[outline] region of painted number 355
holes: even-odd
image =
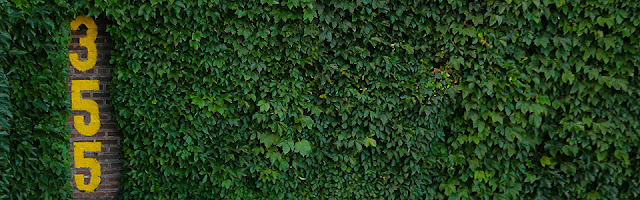
[[[74,127],[79,133],[85,136],[92,136],[97,133],[100,128],[99,110],[98,105],[95,101],[81,98],[81,91],[94,91],[99,90],[99,80],[71,80],[71,98],[72,110],[85,111],[89,113],[90,117],[90,122],[85,125],[85,117],[81,115],[74,116]],[[90,172],[91,176],[88,184],[85,184],[85,179],[83,174],[75,174],[74,178],[76,185],[79,190],[89,192],[94,191],[99,185],[101,181],[101,170],[100,165],[95,158],[84,158],[84,152],[101,152],[101,142],[74,142],[73,147],[74,168],[88,168]],[[97,58],[97,51],[95,41],[97,34],[97,26],[92,18],[83,16],[79,16],[70,22],[71,30],[78,30],[80,26],[84,24],[87,28],[86,37],[79,39],[80,45],[87,48],[87,60],[80,60],[78,53],[69,53],[69,58],[72,65],[80,71],[86,71],[91,69],[95,66]]]

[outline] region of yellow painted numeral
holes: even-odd
[[[84,158],[84,152],[101,152],[101,142],[74,142],[74,154],[75,168],[89,168],[91,176],[89,184],[85,184],[84,175],[82,174],[75,174],[74,178],[77,188],[82,191],[86,191],[90,192],[95,190],[101,182],[101,169],[99,164],[97,160],[93,158]]]
[[[86,136],[91,136],[97,133],[100,128],[99,106],[94,100],[82,99],[81,91],[95,91],[99,90],[99,80],[71,80],[71,92],[72,110],[76,110],[87,111],[90,115],[90,120],[89,124],[85,124],[85,117],[82,115],[78,116],[74,116],[74,126],[79,133]],[[101,181],[101,170],[99,162],[94,158],[84,158],[84,152],[101,152],[101,142],[73,142],[74,154],[75,168],[89,168],[91,176],[88,184],[85,184],[85,179],[83,174],[75,174],[74,178],[77,188],[82,191],[91,192],[96,190]],[[87,28],[86,37],[79,39],[80,45],[87,48],[87,60],[80,60],[78,53],[69,53],[69,59],[72,65],[77,69],[81,71],[86,71],[91,69],[95,66],[97,59],[97,51],[95,41],[97,34],[97,26],[92,18],[84,16],[78,16],[77,19],[71,21],[70,26],[71,30],[78,30],[83,23]]]
[[[69,53],[69,58],[72,65],[77,69],[81,71],[86,71],[94,67],[96,63],[97,59],[97,51],[96,47],[95,40],[97,36],[97,26],[92,18],[84,16],[79,16],[75,20],[70,21],[70,26],[71,30],[78,30],[81,24],[84,24],[88,28],[85,38],[80,38],[79,41],[80,45],[86,47],[88,52],[87,56],[87,60],[81,61],[79,57],[78,53]]]
[[[81,91],[93,90],[95,91],[99,90],[99,80],[72,80],[71,87],[72,95],[71,93],[72,106],[72,110],[82,110],[90,112],[90,121],[89,125],[85,124],[85,116],[74,116],[74,125],[77,131],[81,134],[87,136],[91,136],[97,133],[100,127],[99,109],[98,105],[95,101],[86,99],[81,99]]]

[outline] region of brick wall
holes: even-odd
[[[80,71],[69,65],[69,77],[66,81],[70,92],[71,90],[71,80],[99,80],[100,86],[100,91],[82,91],[82,99],[90,99],[97,102],[99,109],[101,126],[97,133],[92,136],[86,136],[79,134],[73,125],[73,116],[78,115],[84,115],[87,124],[90,120],[88,112],[84,111],[72,111],[72,116],[69,118],[68,123],[72,130],[70,141],[71,145],[70,153],[73,158],[73,142],[102,142],[102,152],[86,152],[84,157],[97,159],[101,168],[101,181],[97,189],[92,192],[87,192],[79,191],[73,179],[73,174],[83,174],[88,177],[92,177],[87,168],[74,168],[75,161],[72,162],[71,167],[72,177],[70,181],[74,190],[73,197],[76,199],[112,199],[116,197],[120,188],[120,173],[123,164],[120,146],[121,142],[120,134],[114,127],[116,123],[113,118],[108,89],[111,82],[112,67],[109,63],[110,56],[110,52],[113,48],[113,44],[106,33],[105,28],[108,22],[103,20],[96,19],[95,21],[98,27],[98,35],[95,41],[98,52],[97,64],[91,69],[87,71]],[[69,46],[69,53],[79,53],[81,59],[87,59],[87,49],[79,45],[79,38],[86,37],[86,29],[83,25],[79,31],[72,31],[71,35],[72,41]],[[86,178],[86,184],[90,180]]]

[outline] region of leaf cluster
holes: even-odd
[[[305,198],[396,198],[443,197],[445,193],[437,188],[445,179],[448,168],[443,163],[447,156],[446,126],[451,122],[447,118],[452,112],[451,97],[457,92],[451,85],[454,80],[450,70],[435,74],[433,69],[446,68],[448,58],[443,52],[442,34],[435,32],[436,19],[423,17],[441,5],[437,2],[413,3],[398,1],[371,2],[257,1],[238,2],[216,1],[151,1],[141,2],[95,1],[96,14],[105,14],[113,23],[106,28],[116,45],[110,61],[115,65],[111,97],[116,112],[115,117],[122,131],[125,166],[123,177],[123,197],[132,199],[145,198],[249,198],[286,199]]]
[[[269,1],[249,2],[156,0],[143,2],[96,1],[92,14],[105,13],[114,23],[107,29],[117,44],[111,62],[116,66],[112,99],[124,136],[125,170],[125,197],[138,198],[382,198],[386,199],[531,198],[609,198],[632,199],[638,197],[640,160],[638,132],[640,125],[638,16],[640,4],[632,1],[614,2],[567,2],[560,0],[512,1]]]
[[[0,199],[71,199],[69,140],[70,130],[67,125],[67,119],[69,115],[69,101],[66,82],[68,62],[69,24],[73,7],[70,3],[62,1],[0,1],[0,81],[0,175]]]
[[[9,90],[7,82],[7,78],[1,67],[0,70],[0,176],[0,199],[8,199],[10,191],[9,187],[10,181],[13,176],[10,158],[10,143],[11,143],[8,132],[10,129],[9,121],[12,117],[11,112],[10,114]]]
[[[127,1],[91,1],[81,7],[91,16],[104,15],[113,22],[107,29],[116,45],[111,60],[115,67],[111,96],[119,127],[122,131],[125,168],[122,181],[124,198],[189,199],[284,199],[445,199],[474,198],[491,199],[565,199],[636,199],[640,194],[640,77],[640,49],[638,33],[640,1],[567,2],[563,0],[505,1],[339,1],[335,0],[187,1],[175,0]],[[4,22],[0,22],[0,60],[10,85],[10,155],[16,155],[20,168],[32,169],[35,163],[62,163],[61,167],[47,167],[65,175],[48,179],[42,192],[21,184],[30,196],[51,190],[52,182],[68,178],[66,153],[50,154],[69,147],[62,134],[67,113],[63,68],[68,31],[53,25],[65,22],[61,9],[46,9],[47,15],[37,15],[38,8],[54,5],[78,12],[78,4],[13,3],[0,2]],[[56,143],[37,143],[44,138],[60,142],[58,148],[39,149]],[[36,31],[59,34],[51,37],[36,37]],[[26,160],[24,155],[51,155]],[[13,141],[25,141],[22,146]]]
[[[633,1],[605,1],[593,2],[536,0],[532,1],[488,1],[466,4],[451,4],[460,13],[443,19],[452,27],[442,29],[451,39],[447,42],[456,48],[451,53],[450,63],[462,76],[459,86],[460,93],[459,116],[454,121],[454,142],[450,143],[464,160],[455,174],[459,177],[472,177],[474,179],[450,178],[452,196],[461,197],[503,198],[600,199],[636,199],[640,195],[638,170],[640,166],[640,78],[639,39],[637,29],[640,22],[640,3]]]

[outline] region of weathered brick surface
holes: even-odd
[[[73,197],[76,199],[112,199],[116,197],[120,189],[120,172],[122,168],[122,154],[120,150],[121,140],[120,134],[115,128],[115,122],[112,115],[113,110],[108,104],[110,101],[108,88],[111,82],[111,77],[112,67],[109,63],[110,52],[113,48],[113,44],[105,31],[107,21],[95,20],[99,29],[97,37],[95,41],[98,52],[98,56],[96,66],[90,70],[82,72],[76,69],[72,66],[69,66],[69,76],[67,82],[70,93],[71,87],[71,80],[100,80],[100,91],[82,91],[82,98],[96,101],[99,107],[101,127],[95,135],[91,136],[86,136],[79,134],[73,125],[73,116],[78,115],[84,115],[87,124],[89,121],[89,114],[85,111],[72,111],[72,116],[68,119],[68,124],[72,129],[70,141],[72,146],[69,152],[73,158],[73,142],[102,142],[102,152],[86,152],[84,157],[97,159],[100,164],[102,174],[100,186],[93,192],[83,192],[78,190],[73,179],[73,174],[83,174],[90,177],[89,170],[84,168],[74,168],[75,162],[72,162],[71,169],[72,174],[71,183],[74,190]],[[79,53],[82,60],[87,58],[87,52],[85,47],[80,46],[79,39],[86,36],[86,31],[82,30],[71,32],[72,41],[69,45],[69,53]]]

